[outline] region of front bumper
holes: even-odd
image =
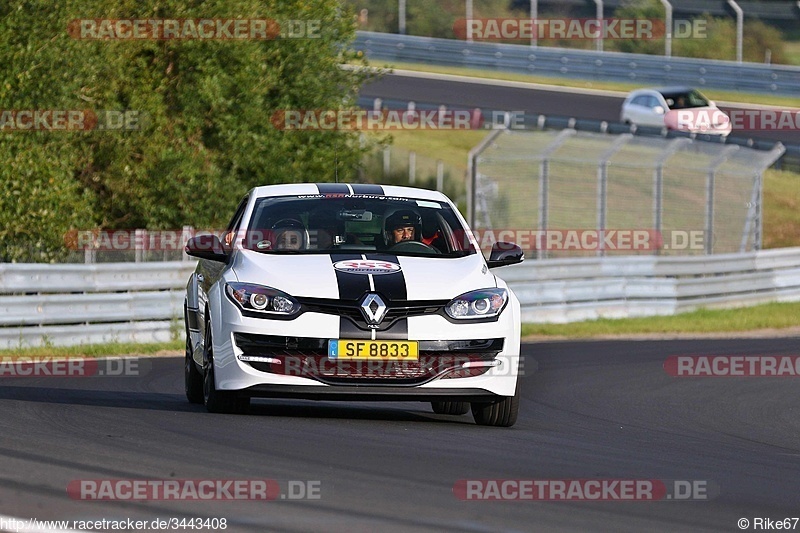
[[[485,398],[515,395],[519,362],[519,303],[511,294],[509,304],[497,321],[478,323],[453,323],[436,314],[408,317],[408,340],[420,341],[420,360],[418,365],[372,361],[338,362],[327,359],[327,343],[329,339],[339,339],[341,319],[336,315],[308,312],[292,320],[274,320],[246,317],[226,298],[218,299],[212,307],[212,332],[217,388],[221,390],[238,390],[245,396],[366,399]]]

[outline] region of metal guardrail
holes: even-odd
[[[611,257],[533,260],[498,271],[520,298],[523,322],[566,322],[603,317],[626,317],[668,315],[701,307],[732,307],[775,301],[800,301],[800,247],[742,254],[683,257]],[[152,264],[38,265],[22,264],[0,265],[0,348],[10,349],[48,344],[71,345],[116,342],[161,342],[170,340],[176,327],[180,328],[184,285],[194,267],[194,263],[171,262]],[[81,279],[81,289],[67,284]],[[156,285],[159,291],[139,289]],[[46,285],[36,286],[42,280]]]
[[[533,260],[503,269],[497,273],[506,281],[520,299],[523,322],[539,323],[548,322],[562,323],[599,318],[623,318],[673,314],[700,308],[727,308],[779,301],[800,301],[800,248],[787,248],[740,254],[724,254],[709,256],[671,257],[616,257]]]
[[[177,261],[154,263],[61,264],[0,264],[0,349],[9,349],[50,344],[57,346],[117,342],[162,342],[171,340],[176,326],[183,327],[181,321],[185,285],[196,262]]]
[[[387,60],[495,70],[599,81],[628,81],[651,85],[688,85],[746,92],[795,96],[800,92],[800,67],[690,58],[670,57],[612,52],[602,52],[509,44],[476,42],[360,31],[355,39],[354,48],[363,51],[369,59]]]
[[[787,144],[777,141],[740,136],[735,134],[724,136],[688,132],[648,126],[641,126],[590,119],[552,115],[533,114],[513,115],[516,129],[529,130],[551,129],[555,130],[572,129],[579,131],[614,134],[624,134],[629,133],[635,136],[660,137],[669,139],[680,138],[694,139],[704,142],[739,146],[768,151],[781,147],[784,151],[772,166],[777,169],[800,171],[800,144]],[[358,98],[357,105],[364,109],[375,109],[376,104],[384,108],[393,109],[408,108],[411,100],[378,99],[363,96]],[[512,111],[486,108],[469,108],[465,106],[449,106],[452,109],[479,111],[486,125],[495,128],[503,125],[503,115]],[[432,110],[441,109],[442,105],[429,102],[413,101],[414,108],[420,110]]]

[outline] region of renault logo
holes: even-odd
[[[377,325],[381,323],[387,312],[387,307],[380,297],[376,294],[368,294],[361,303],[361,310],[368,324]]]

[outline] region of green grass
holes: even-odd
[[[782,329],[800,326],[800,302],[792,303],[773,303],[744,308],[724,310],[713,310],[703,309],[671,316],[661,316],[627,319],[602,319],[564,324],[522,324],[522,336],[546,336],[574,338],[587,338],[600,336],[617,335],[688,333],[719,333],[749,331],[765,329]]]
[[[589,81],[514,73],[496,70],[488,70],[441,66],[422,64],[397,62],[390,64],[379,64],[377,60],[373,62],[376,66],[389,68],[458,75],[481,78],[544,84],[567,87],[608,90],[626,92],[643,87],[641,83],[611,82]],[[792,97],[745,93],[704,88],[702,92],[710,99],[715,101],[736,102],[767,105],[795,107],[800,106],[800,99]],[[797,60],[796,64],[800,64],[800,43],[790,43],[794,46],[787,46],[787,51],[792,50],[788,54]]]
[[[793,41],[789,42],[784,42],[784,51],[787,59],[791,64],[796,65],[800,65],[800,41]]]
[[[177,341],[145,344],[127,343],[90,344],[65,347],[57,347],[47,346],[0,350],[0,357],[4,358],[23,357],[98,357],[132,355],[173,355],[177,352],[182,353],[184,349],[184,340]]]

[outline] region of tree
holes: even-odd
[[[199,227],[217,227],[227,220],[241,195],[252,186],[274,183],[333,180],[336,160],[340,179],[354,176],[362,153],[356,133],[344,131],[280,131],[269,120],[276,111],[287,109],[336,109],[352,107],[364,74],[339,67],[353,55],[346,47],[354,37],[355,18],[334,0],[292,1],[268,0],[101,0],[75,0],[54,3],[46,0],[13,0],[0,8],[0,101],[4,110],[94,110],[134,111],[140,118],[140,129],[131,131],[0,131],[0,182],[4,191],[0,203],[0,256],[5,260],[53,260],[64,256],[63,235],[72,228],[178,228],[187,224]],[[115,40],[75,39],[68,32],[69,22],[79,19],[165,19],[275,19],[287,29],[289,20],[319,21],[318,38],[259,40]]]

